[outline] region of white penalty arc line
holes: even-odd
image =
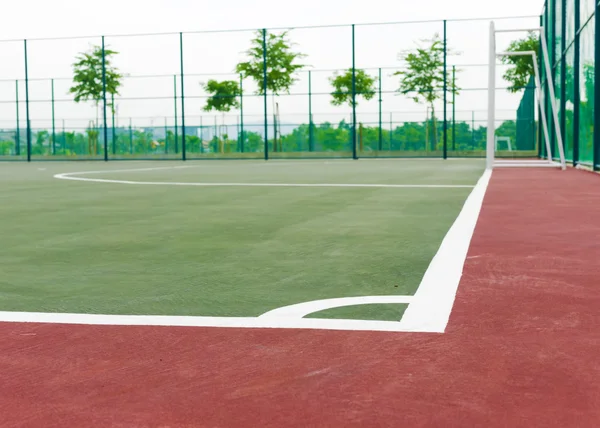
[[[64,173],[54,175],[54,179],[88,182],[113,184],[136,185],[163,186],[185,186],[208,187],[312,187],[316,188],[320,187],[339,188],[414,188],[418,189],[425,188],[458,188],[465,189],[474,188],[474,185],[455,185],[433,184],[390,184],[340,183],[276,183],[228,182],[166,182],[122,180],[80,177],[82,175],[118,172],[131,172],[191,168],[195,166],[180,166],[178,167],[171,167],[149,168],[121,170],[92,171]]]

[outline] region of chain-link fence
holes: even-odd
[[[43,39],[0,42],[0,56],[11,59],[0,70],[0,159],[21,160],[50,159],[160,159],[249,158],[484,157],[486,144],[488,29],[490,19],[507,28],[523,28],[539,25],[540,17],[514,17],[289,28]],[[537,113],[523,104],[531,92],[509,93],[504,81],[497,90],[497,132],[500,138],[512,140],[521,151],[510,154],[533,156],[538,152]],[[419,67],[409,56],[418,53],[417,48],[436,53],[438,61],[424,72],[434,83],[409,86],[404,80]],[[298,65],[290,75],[285,65]],[[245,62],[255,67],[243,69]]]

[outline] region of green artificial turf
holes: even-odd
[[[408,184],[475,184],[484,169],[481,161],[284,161],[267,163],[251,161],[160,162],[80,162],[0,163],[0,310],[85,313],[220,316],[256,316],[279,307],[321,299],[361,296],[413,294],[447,231],[455,219],[471,189],[239,187],[147,186],[64,181],[52,178],[57,173],[80,171],[107,170],[85,177],[164,182],[367,183]],[[326,312],[331,319],[350,315],[357,319],[400,319],[402,304],[378,313],[370,305]],[[190,168],[132,172],[118,172],[124,169],[185,166]]]
[[[365,320],[382,321],[399,321],[402,317],[409,304],[368,304],[366,305],[359,305],[344,307],[329,309],[311,314],[304,318],[338,319]]]

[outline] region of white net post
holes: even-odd
[[[486,163],[488,169],[492,169],[494,165],[495,151],[495,114],[496,110],[495,99],[496,77],[496,50],[495,25],[493,21],[490,24],[490,35],[489,58],[488,95],[488,113],[487,136],[487,144]]]
[[[545,166],[566,168],[566,163],[562,136],[556,103],[554,87],[548,55],[548,50],[544,34],[543,28],[510,30],[496,30],[494,22],[490,22],[490,47],[489,70],[487,150],[487,168],[492,169],[499,166],[508,167],[536,167]],[[540,120],[543,131],[548,157],[548,161],[510,161],[502,162],[495,159],[496,140],[495,135],[495,119],[496,107],[495,102],[496,80],[496,59],[503,56],[531,56],[533,63],[537,97],[537,101],[541,112]],[[505,52],[497,53],[496,48],[496,33],[501,32],[510,33],[523,31],[535,31],[540,33],[540,40],[542,49],[541,53],[546,71],[550,95],[550,102],[557,141],[560,162],[553,162],[548,129],[548,123],[545,113],[545,105],[536,52]]]

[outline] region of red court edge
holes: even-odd
[[[471,246],[447,334],[427,334],[203,328],[168,328],[0,324],[0,427],[18,427],[365,427],[600,427],[600,268],[600,176],[577,170],[513,169],[494,172]]]

